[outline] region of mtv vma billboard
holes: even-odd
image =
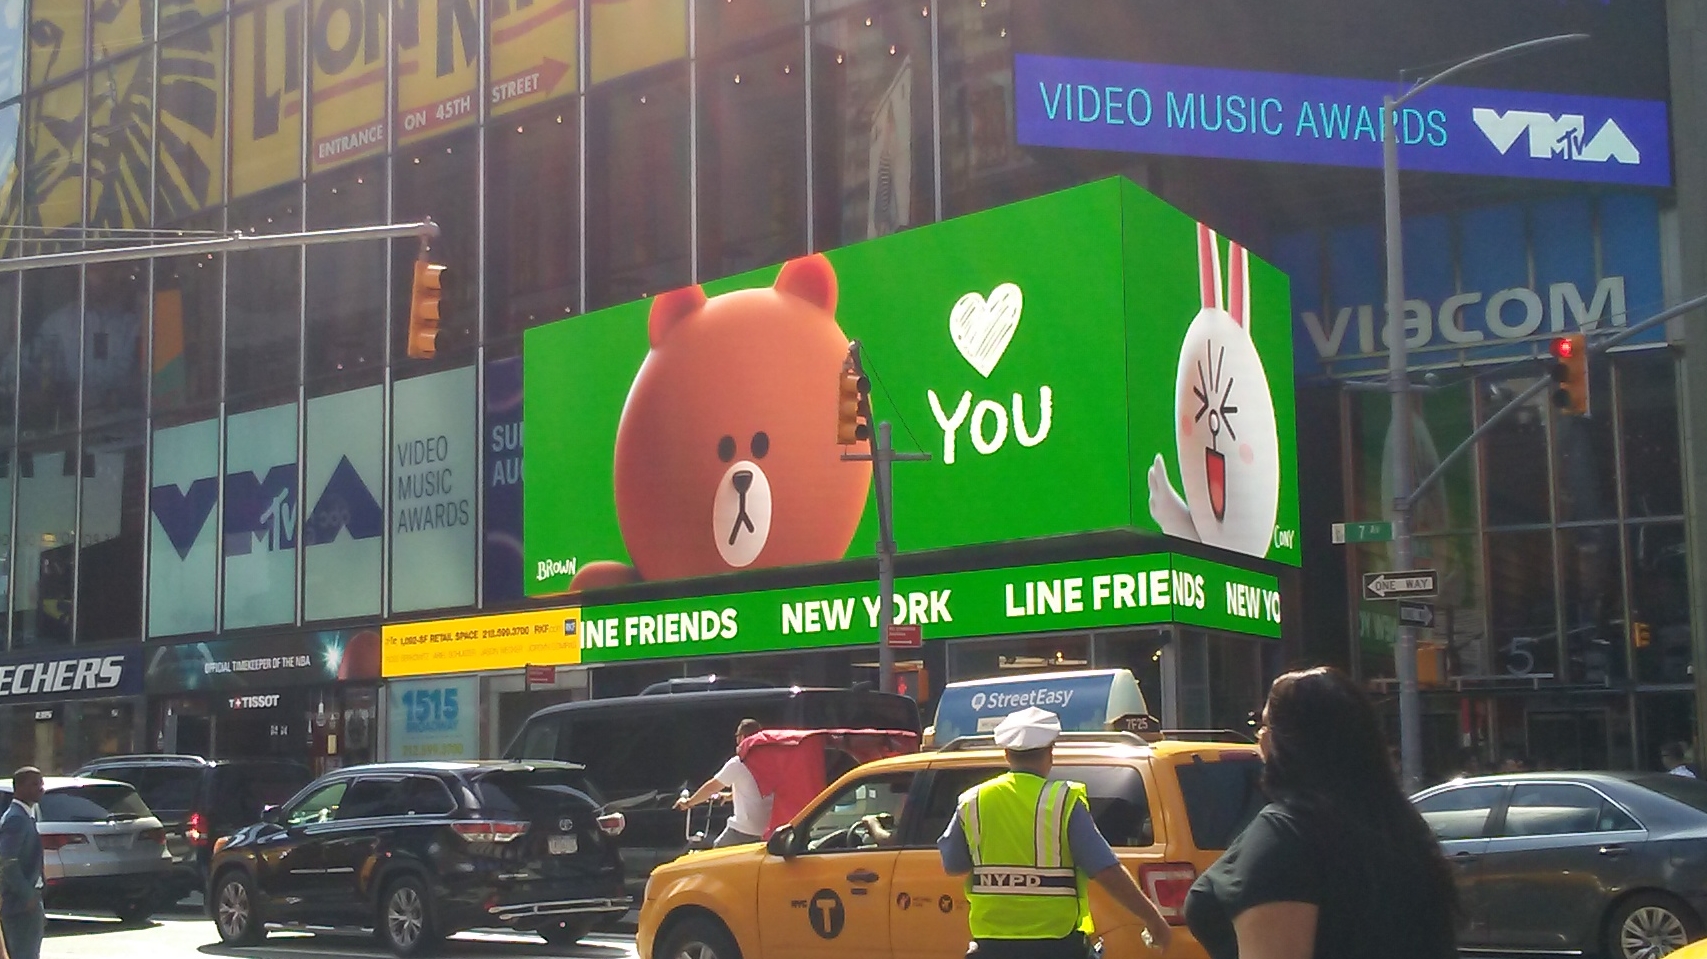
[[[1365,80],[1022,54],[1015,55],[1017,139],[1023,145],[1302,164],[1380,168],[1384,97],[1404,92],[1400,84]],[[1408,170],[1664,187],[1672,182],[1667,104],[1662,101],[1445,86],[1428,90],[1402,108],[1395,121],[1401,144],[1400,165]]]

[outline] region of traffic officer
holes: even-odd
[[[995,742],[1005,750],[1009,771],[965,792],[937,847],[949,875],[968,875],[969,922],[972,941],[968,954],[981,959],[1084,959],[1090,954],[1092,926],[1087,879],[1094,879],[1123,907],[1142,921],[1153,949],[1166,950],[1172,935],[1169,925],[1118,860],[1091,817],[1084,784],[1047,780],[1053,766],[1053,745],[1061,731],[1058,715],[1030,706],[1005,718],[994,731]]]

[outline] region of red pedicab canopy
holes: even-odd
[[[916,752],[920,736],[912,731],[873,729],[775,729],[761,731],[739,742],[737,753],[754,777],[761,795],[772,796],[771,816],[763,837],[767,839],[778,826],[788,823],[831,782],[858,765],[891,756]]]

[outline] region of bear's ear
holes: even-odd
[[[654,299],[649,316],[649,338],[651,346],[656,347],[661,345],[676,325],[706,304],[707,298],[702,288],[696,285],[661,294]]]
[[[823,254],[814,254],[789,261],[781,269],[773,287],[779,291],[790,294],[806,301],[829,313],[834,313],[837,299],[837,282],[833,267]]]

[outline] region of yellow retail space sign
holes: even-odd
[[[571,665],[580,662],[580,609],[568,608],[383,626],[382,675],[388,678],[410,676],[523,668],[529,665]]]

